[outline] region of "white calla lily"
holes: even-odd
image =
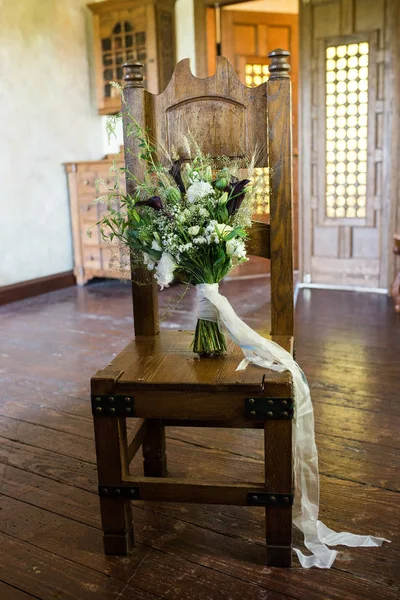
[[[170,286],[168,285],[173,281],[174,277],[174,272],[178,265],[172,255],[164,251],[155,268],[155,277],[162,290],[163,289]]]

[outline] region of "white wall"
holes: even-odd
[[[97,159],[109,153],[118,152],[122,139],[122,131],[109,146],[105,130],[105,118],[97,116],[92,59],[92,45],[91,14],[86,7],[87,0],[0,0],[0,96],[1,118],[0,153],[0,286],[37,278],[70,270],[73,266],[71,229],[67,183],[62,162]],[[193,68],[195,62],[193,0],[176,0],[177,58],[191,57]]]
[[[193,74],[196,74],[195,59],[195,41],[194,18],[194,13],[193,0],[177,0],[175,6],[176,36],[176,42],[177,62],[185,58],[190,58],[191,68]]]
[[[0,92],[1,122],[0,151],[0,219],[1,223],[0,248],[0,286],[70,270],[73,265],[68,196],[63,162],[98,158],[102,156],[102,145],[100,119],[97,115],[93,88],[90,84],[88,48],[92,44],[89,13],[85,6],[87,0],[2,0],[0,8]]]

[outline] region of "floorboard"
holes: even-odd
[[[105,557],[102,550],[94,448],[88,389],[91,374],[108,363],[130,339],[132,326],[129,285],[107,281],[80,288],[68,288],[0,308],[0,565],[0,597],[4,600],[52,599],[151,600],[162,598],[173,600],[287,600],[351,600],[394,599],[399,597],[399,515],[397,510],[400,466],[398,430],[400,425],[399,380],[400,321],[387,298],[380,295],[302,289],[296,306],[297,358],[308,378],[315,408],[321,475],[321,517],[331,528],[381,535],[394,541],[380,549],[342,549],[332,570],[302,570],[296,560],[291,571],[268,568],[264,566],[263,513],[255,508],[169,504],[136,502],[134,506],[136,549],[129,558]],[[262,438],[258,430],[167,428],[169,468],[175,476],[205,476],[217,480],[262,479]],[[253,327],[260,327],[269,315],[268,279],[223,282],[222,288],[239,314]],[[180,290],[174,287],[160,294],[163,327],[193,327],[192,290],[176,305]],[[138,457],[132,467],[139,472],[141,465]],[[301,537],[296,533],[294,543],[301,545]]]
[[[37,599],[38,597],[24,592],[5,583],[0,580],[0,598],[7,598],[7,600],[28,600]]]

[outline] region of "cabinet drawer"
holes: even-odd
[[[96,180],[98,176],[97,171],[93,170],[86,169],[78,172],[77,180],[78,186],[78,194],[81,195],[81,194],[86,195],[88,194],[95,198],[98,195],[96,189]]]
[[[111,165],[106,168],[102,168],[100,167],[97,172],[97,177],[101,179],[105,182],[106,186],[106,187],[103,185],[99,185],[99,190],[100,194],[102,194],[106,193],[106,192],[109,187],[113,187],[115,182],[115,175],[114,173],[109,171]]]
[[[98,195],[104,195],[108,193],[112,189],[113,189],[115,184],[117,180],[116,173],[113,171],[109,171],[109,169],[105,170],[106,169],[99,168],[98,173],[98,178],[102,179],[107,186],[101,185],[99,187],[99,191]],[[118,186],[122,193],[125,193],[126,188],[125,181],[125,176],[121,176],[119,173],[118,178]],[[119,166],[123,166],[122,162]]]
[[[125,275],[121,269],[121,256],[119,250],[115,247],[106,246],[101,248],[102,262],[102,268],[106,277],[113,277],[120,278]]]
[[[112,258],[113,262],[117,261],[119,265],[119,261],[120,257],[118,249],[115,247],[110,247],[110,244],[109,244],[102,247],[102,254],[103,266],[104,268],[108,268],[109,263]]]
[[[100,247],[90,246],[83,246],[82,250],[83,260],[83,264],[84,268],[95,269],[101,269],[101,252]]]
[[[97,222],[99,219],[99,206],[97,203],[93,203],[94,198],[92,199],[85,197],[84,201],[80,202],[80,214],[81,222],[87,221],[92,222]]]
[[[100,227],[92,222],[83,222],[82,225],[81,230],[82,246],[101,246],[102,240],[100,232]]]
[[[104,202],[99,202],[97,204],[100,217],[102,217],[106,214],[109,213],[109,209],[110,211],[108,204]],[[118,208],[118,203],[116,202],[111,205],[112,208]]]

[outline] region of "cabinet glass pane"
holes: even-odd
[[[135,31],[135,24],[125,20],[114,23],[110,37],[105,37],[101,39],[103,67],[108,67],[103,70],[104,92],[106,97],[114,97],[118,92],[109,85],[110,81],[115,81],[122,84],[123,75],[122,64],[129,60],[135,60],[141,62],[145,62],[146,58],[146,31]]]
[[[102,48],[103,52],[110,51],[111,49],[111,38],[103,38],[102,41]]]

